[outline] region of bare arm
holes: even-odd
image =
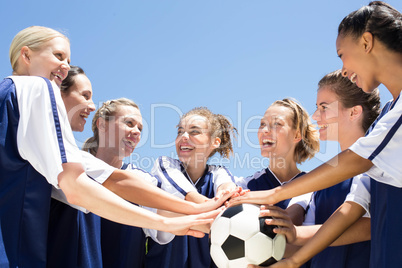
[[[342,235],[333,242],[330,246],[339,246],[371,240],[370,226],[371,226],[370,222],[370,218],[361,217],[355,223],[342,233]],[[299,246],[303,246],[315,235],[322,225],[313,225],[309,226],[296,226],[297,238],[293,244]]]
[[[303,207],[297,204],[294,204],[286,208],[286,213],[287,212],[294,225],[298,226],[303,224],[305,211]]]
[[[231,196],[228,194],[214,202],[204,202],[197,204],[183,200],[151,184],[132,172],[117,169],[112,174],[102,185],[121,197],[131,202],[145,206],[171,211],[184,214],[194,214],[213,210],[223,205],[226,200]]]
[[[186,196],[185,195],[185,200],[196,203],[203,203],[207,201],[209,201],[212,199],[205,197],[207,196],[202,195],[195,191],[191,191],[193,192],[188,192]]]
[[[345,202],[321,227],[313,237],[292,256],[277,263],[269,267],[298,267],[330,245],[347,229],[363,215],[365,211],[361,206],[353,202]]]
[[[263,191],[251,191],[238,197],[232,198],[229,202],[230,205],[235,205],[241,203],[268,204],[275,204],[283,200],[303,194],[327,188],[354,176],[365,172],[370,169],[373,165],[371,161],[361,157],[350,150],[348,148],[327,162],[318,167],[312,171],[282,186],[277,187],[271,190]]]
[[[125,201],[99,184],[87,177],[80,163],[64,163],[63,170],[58,177],[59,185],[65,194],[69,202],[76,205],[81,206],[100,216],[119,223],[135,226],[155,229],[164,231],[171,232],[177,235],[190,235],[201,236],[204,234],[189,229],[193,226],[196,225],[208,224],[212,222],[214,218],[220,211],[214,211],[209,213],[173,218],[167,218],[148,211]]]

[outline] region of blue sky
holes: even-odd
[[[139,104],[143,116],[144,128],[142,140],[129,160],[149,171],[155,158],[162,155],[175,156],[174,140],[180,115],[197,106],[206,106],[214,112],[227,116],[239,131],[239,138],[234,143],[235,156],[220,163],[229,167],[233,174],[241,176],[250,175],[266,166],[269,162],[261,157],[256,134],[260,118],[271,103],[278,99],[292,97],[300,101],[311,115],[315,109],[317,82],[326,74],[343,66],[336,54],[335,43],[338,25],[345,15],[369,3],[361,0],[339,0],[333,1],[311,0],[300,1],[240,0],[206,0],[200,1],[178,0],[137,0],[113,1],[71,0],[62,4],[46,0],[41,2],[29,1],[6,1],[0,10],[2,21],[0,28],[0,75],[4,77],[11,74],[8,52],[11,40],[17,32],[31,25],[40,25],[62,30],[71,40],[72,64],[83,67],[93,85],[94,101],[97,106],[108,99],[127,97]],[[305,170],[311,170],[340,151],[336,143],[321,143],[321,150],[314,159],[300,166]],[[75,135],[79,145],[91,135],[90,118],[84,132]],[[384,87],[379,87],[383,103],[391,97]],[[389,4],[402,11],[402,1],[390,0]],[[210,163],[217,163],[222,160],[216,157]]]

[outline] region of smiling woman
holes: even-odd
[[[269,157],[269,166],[266,168],[248,177],[240,177],[236,178],[236,183],[244,189],[248,189],[252,191],[272,189],[294,179],[306,173],[299,170],[297,165],[312,157],[319,149],[319,140],[317,131],[312,124],[307,112],[297,101],[287,98],[286,99],[275,101],[265,112],[261,120],[258,132],[258,138],[262,157]],[[285,210],[290,200],[286,200],[276,205]],[[295,215],[293,221],[300,217]]]
[[[152,173],[162,180],[162,189],[184,199],[191,200],[202,203],[215,197],[219,197],[224,191],[235,189],[234,178],[225,167],[207,164],[209,158],[218,152],[223,158],[228,158],[233,151],[231,139],[231,135],[235,135],[236,130],[228,120],[223,115],[213,113],[205,107],[199,107],[191,110],[182,116],[179,122],[176,140],[176,150],[179,160],[164,156],[157,158]],[[146,257],[146,267],[152,267],[215,267],[209,253],[209,237],[197,238],[186,236],[180,237],[176,236],[173,240],[166,245],[162,245],[153,239],[148,239],[148,253]],[[158,235],[163,235],[160,231]]]
[[[87,119],[91,112],[95,111],[95,106],[92,100],[92,86],[90,81],[83,70],[83,69],[77,66],[73,66],[71,65],[69,70],[68,75],[62,83],[60,88],[63,101],[66,107],[71,127],[73,131],[83,132]]]

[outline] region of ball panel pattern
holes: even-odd
[[[245,255],[245,244],[244,240],[243,240],[231,235],[230,235],[222,245],[222,248],[224,252],[229,260],[232,260],[244,257]]]

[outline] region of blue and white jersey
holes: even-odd
[[[402,131],[400,126],[402,122],[402,103],[399,96],[395,101],[388,102],[384,107],[380,115],[370,128],[370,132],[365,137],[358,140],[350,149],[359,155],[372,161],[374,166],[366,173],[372,178],[370,182],[371,191],[371,235],[372,247],[371,252],[370,267],[400,267],[402,260],[402,248],[399,243],[402,239],[402,233],[400,230],[400,224],[402,221],[402,214],[400,213],[402,201],[402,167],[399,155],[402,149]]]
[[[364,268],[369,266],[370,246],[370,241],[363,242],[341,246],[333,247],[328,247],[313,257],[305,267],[318,268],[322,267],[335,268]],[[323,224],[335,211],[338,207],[344,203],[346,197],[349,193],[352,185],[353,179],[349,179],[330,187],[313,193],[310,203],[307,209],[306,217],[303,225]]]
[[[370,170],[366,172],[370,177],[382,183],[388,184],[397,187],[402,187],[402,165],[399,160],[400,156],[400,151],[402,144],[402,130],[400,127],[402,123],[402,102],[399,96],[395,102],[389,101],[384,107],[377,120],[374,122],[367,135],[357,140],[349,149],[362,157],[370,160],[374,165]]]
[[[143,267],[145,255],[145,235],[141,228],[120,224],[101,218],[93,213],[89,213],[78,210],[64,199],[58,200],[52,198],[51,205],[51,214],[49,222],[48,255],[48,266],[65,268],[74,267],[97,268],[102,267]],[[86,173],[93,179],[99,183],[103,183],[115,169],[107,164],[88,153],[82,151]],[[124,164],[121,169],[128,170],[137,174],[148,181],[156,185],[158,184],[158,180],[153,176],[146,172],[130,164]]]
[[[145,256],[146,252],[146,236],[142,229],[142,228],[121,224],[101,218],[101,237],[102,259],[104,268],[140,268],[144,267]],[[139,168],[132,164],[123,164],[121,169],[129,171],[139,175],[139,176],[156,186],[160,185],[158,178]],[[152,211],[156,213],[156,209],[152,209],[146,208]]]
[[[247,177],[235,177],[235,183],[244,189],[248,189],[252,191],[267,190],[280,186],[306,173],[302,171],[293,178],[286,182],[282,183],[268,167],[260,171],[259,171],[252,175]],[[278,206],[282,208],[282,209],[286,209],[289,203],[290,199],[286,199],[276,204]]]
[[[0,267],[46,267],[47,239],[51,192],[51,186],[58,188],[58,174],[63,171],[62,163],[70,162],[82,162],[81,154],[75,142],[61,95],[58,87],[45,78],[29,76],[12,76],[3,80],[0,84],[0,201]]]
[[[371,195],[370,193],[371,189],[370,185],[372,184],[370,182],[371,178],[365,173],[354,177],[353,180],[350,190],[350,191],[345,200],[346,203],[346,201],[350,201],[358,204],[363,208],[365,209],[366,213],[363,217],[371,217],[370,209],[371,199]]]
[[[153,267],[190,268],[203,268],[216,267],[211,258],[210,253],[209,237],[207,235],[202,238],[197,238],[189,236],[175,236],[173,240],[167,244],[162,245],[152,239],[148,239],[148,252],[146,256],[146,267],[153,268]],[[184,199],[187,193],[191,191],[195,191],[209,198],[213,198],[218,187],[222,184],[228,182],[234,182],[234,178],[226,168],[219,166],[207,165],[205,172],[195,183],[192,182],[180,161],[164,156],[157,159],[154,167],[152,173],[160,178],[162,182],[161,188]]]
[[[86,175],[98,183],[103,184],[106,180],[113,172],[116,168],[113,167],[89,153],[84,151],[80,151],[83,160],[83,164],[85,171]],[[54,187],[52,187],[52,198],[64,203],[74,208],[82,211],[88,213],[89,211],[82,207],[75,205],[69,203],[65,195],[61,189],[57,189]]]
[[[228,169],[222,166],[211,165],[207,165],[205,174],[194,183],[188,175],[182,163],[178,160],[166,156],[162,156],[157,159],[151,172],[154,175],[161,179],[161,188],[166,191],[174,195],[184,199],[188,192],[197,191],[198,185],[204,185],[203,187],[211,186],[209,196],[215,196],[218,188],[221,185],[228,182],[234,182],[234,178]]]

